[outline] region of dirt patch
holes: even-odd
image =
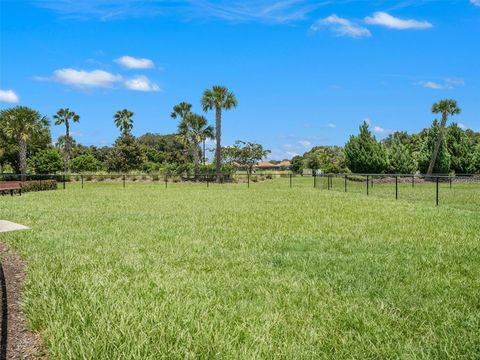
[[[0,243],[0,256],[4,274],[5,280],[7,299],[7,316],[6,359],[48,359],[42,352],[40,344],[40,336],[28,330],[25,316],[22,310],[21,299],[21,292],[23,287],[25,275],[24,271],[26,264],[20,257],[10,252],[4,244]],[[5,322],[2,318],[2,330],[5,329]],[[2,311],[4,311],[4,302],[2,298]],[[5,340],[4,333],[1,340]]]

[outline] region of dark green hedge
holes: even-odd
[[[57,182],[54,180],[37,180],[33,181],[26,181],[22,183],[22,191],[25,192],[35,191],[56,190],[57,188]]]

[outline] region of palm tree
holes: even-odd
[[[69,168],[69,162],[71,153],[70,130],[70,121],[75,122],[79,122],[80,116],[69,110],[69,108],[62,108],[52,117],[56,120],[55,125],[65,124],[66,129],[65,136],[65,141],[64,164],[64,172],[67,172]]]
[[[208,138],[212,140],[214,131],[212,126],[208,126],[206,117],[192,113],[188,113],[178,127],[180,137],[183,142],[190,145],[194,161],[194,165],[195,179],[198,179],[199,171],[200,151],[200,146],[201,142]]]
[[[50,124],[48,119],[40,114],[39,112],[24,106],[19,106],[12,108],[0,111],[0,120],[3,124],[2,126],[7,136],[18,141],[19,151],[19,169],[21,174],[25,175],[27,171],[27,150],[28,142],[35,138],[39,134]]]
[[[443,137],[443,133],[448,117],[451,115],[460,114],[461,110],[457,105],[457,101],[450,99],[446,99],[433,104],[432,109],[432,113],[442,113],[442,118],[439,129],[438,136],[429,166],[427,171],[427,175],[432,175],[438,154],[442,141]]]
[[[181,102],[173,107],[173,110],[170,116],[171,116],[172,119],[175,119],[180,118],[183,122],[185,118],[191,111],[192,105],[186,102]]]
[[[114,122],[116,127],[119,128],[123,136],[131,135],[130,134],[130,133],[133,127],[133,121],[132,117],[134,116],[134,113],[126,109],[124,109],[116,112],[114,116]]]
[[[205,90],[201,101],[204,112],[215,109],[216,113],[216,122],[215,126],[216,142],[216,151],[215,155],[216,165],[216,181],[220,183],[221,159],[221,123],[222,109],[228,110],[237,106],[236,96],[225,87],[221,86],[213,86],[212,89]]]

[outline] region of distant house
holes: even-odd
[[[254,170],[264,171],[271,170],[289,170],[291,165],[290,161],[286,160],[285,160],[278,163],[274,163],[267,161],[262,161],[254,165]],[[237,170],[248,170],[248,166],[234,162],[231,163],[234,165]]]

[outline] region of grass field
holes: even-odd
[[[31,230],[0,235],[0,240],[7,243],[29,262],[24,305],[32,328],[41,332],[50,359],[161,359],[220,358],[231,359],[392,358],[415,359],[478,358],[480,354],[480,210],[476,203],[480,189],[452,197],[452,203],[466,206],[435,205],[430,185],[417,190],[426,194],[425,201],[396,200],[385,186],[385,197],[375,185],[378,196],[367,196],[353,187],[349,193],[314,189],[310,179],[295,179],[293,190],[284,178],[251,185],[250,190],[244,185],[170,184],[166,190],[161,183],[128,183],[125,189],[118,183],[88,183],[83,190],[79,184],[67,184],[67,190],[33,193],[20,197],[0,197],[0,218],[26,224]]]

